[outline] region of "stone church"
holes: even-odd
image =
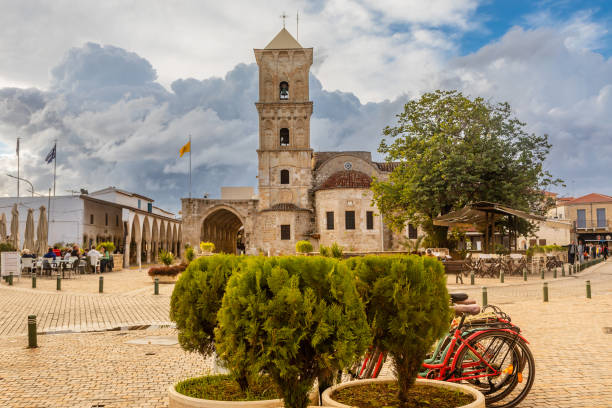
[[[346,251],[361,252],[399,249],[400,240],[407,235],[393,233],[384,224],[376,208],[372,206],[372,193],[369,188],[373,176],[384,179],[397,163],[373,162],[370,151],[314,152],[310,143],[310,119],[313,112],[313,102],[309,100],[309,71],[313,61],[313,48],[303,48],[284,27],[265,48],[253,50],[259,69],[259,100],[255,105],[259,115],[258,180],[258,193],[254,196],[252,188],[222,188],[221,199],[182,198],[183,241],[197,247],[200,241],[213,241],[218,252],[233,253],[243,251],[249,254],[293,254],[298,240],[309,240],[316,250],[321,245],[329,246],[336,241]]]

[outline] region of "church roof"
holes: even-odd
[[[343,188],[369,188],[371,184],[372,180],[368,175],[359,171],[351,170],[347,171],[343,170],[344,171],[339,171],[333,174],[324,181],[316,190],[321,190]]]
[[[291,34],[290,34],[284,27],[264,49],[299,49],[303,48]]]
[[[400,165],[400,162],[375,162],[376,166],[382,171],[387,172],[391,172]]]
[[[292,203],[278,203],[266,209],[262,210],[263,211],[312,211],[310,210],[305,208],[301,208]]]

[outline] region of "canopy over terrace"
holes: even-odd
[[[470,227],[475,226],[484,231],[484,253],[490,253],[494,251],[494,245],[492,245],[491,240],[495,233],[494,229],[495,221],[506,215],[509,219],[508,225],[515,227],[510,229],[510,238],[509,242],[510,250],[517,250],[517,218],[528,220],[541,221],[547,220],[545,217],[510,208],[496,203],[480,201],[482,202],[472,203],[461,209],[438,217],[434,219],[434,225],[452,227]]]

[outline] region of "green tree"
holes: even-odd
[[[428,235],[427,245],[436,246],[447,246],[448,227],[433,226],[433,218],[463,207],[470,202],[491,201],[526,211],[543,214],[549,204],[543,192],[547,187],[561,183],[542,167],[551,147],[547,135],[528,134],[523,123],[513,116],[508,103],[493,104],[481,98],[469,98],[457,91],[443,91],[437,90],[405,104],[403,112],[398,115],[397,126],[384,128],[384,137],[378,150],[385,155],[387,160],[400,162],[387,180],[375,180],[372,185],[374,200],[387,223],[398,230],[410,222],[420,225]],[[521,232],[528,232],[532,227],[529,223],[523,222],[519,225]]]

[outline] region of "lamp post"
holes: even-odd
[[[6,174],[7,176],[18,180],[23,181],[29,184],[31,188],[32,197],[34,197],[35,192],[32,184],[29,180],[16,176],[10,174]]]

